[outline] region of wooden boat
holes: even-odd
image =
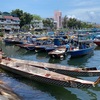
[[[35,49],[36,44],[17,44],[17,46],[21,47],[19,48],[24,48],[24,49],[32,51],[32,50],[36,50]]]
[[[4,39],[5,44],[22,44],[24,42],[21,41],[8,38],[9,39],[5,38],[7,39]]]
[[[52,44],[47,44],[45,45],[41,44],[43,45],[37,45],[35,46],[35,50],[36,52],[41,51],[47,51],[47,47],[51,47],[52,50],[52,46],[55,46]],[[50,48],[49,49],[50,51]]]
[[[24,60],[17,59],[13,58],[10,58],[15,62],[20,63],[20,62],[25,64],[28,65],[29,65],[40,68],[47,70],[53,71],[61,74],[72,76],[84,76],[82,77],[87,76],[100,76],[100,70],[96,70],[98,69],[96,67],[86,68],[77,68],[69,66],[66,66],[54,64],[47,63],[34,61]]]
[[[37,45],[36,44],[35,49],[36,52],[41,51],[45,51],[45,47],[48,45]]]
[[[56,57],[61,58],[59,57],[64,57],[66,53],[66,47],[58,47],[54,50],[49,52],[48,55],[51,57]]]
[[[27,65],[23,63],[17,63],[16,61],[9,58],[10,59],[2,59],[2,62],[0,63],[0,67],[5,70],[9,71],[22,76],[30,79],[33,80],[40,82],[46,83],[48,84],[61,86],[65,87],[80,88],[89,88],[93,87],[100,82],[100,78],[98,78],[95,82],[83,80],[81,79],[75,78],[68,76],[67,76],[60,74],[50,71],[45,70],[40,68],[34,67],[30,65]]]
[[[45,51],[49,52],[56,49],[58,47],[55,45],[49,45],[45,47]]]

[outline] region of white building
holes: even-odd
[[[43,29],[43,24],[42,20],[32,20],[31,22],[31,26],[35,29]]]
[[[10,16],[0,15],[0,30],[3,31],[7,32],[14,31],[12,32],[16,31],[19,31],[20,27],[19,25],[20,23],[20,19],[17,17]]]

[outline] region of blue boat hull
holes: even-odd
[[[93,52],[95,47],[93,45],[92,47],[83,49],[77,50],[74,51],[74,50],[66,52],[70,55],[71,55],[72,59],[74,57],[78,57],[83,56],[89,54]]]
[[[44,49],[48,52],[54,50],[56,48],[52,47],[51,48],[49,47],[48,47]]]
[[[23,42],[19,41],[14,41],[6,39],[4,40],[5,44],[23,44]]]
[[[35,47],[23,47],[27,50],[28,50],[32,51],[35,50]]]

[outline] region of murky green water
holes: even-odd
[[[55,86],[45,84],[36,82],[25,78],[20,77],[22,76],[15,75],[11,73],[5,72],[4,72],[0,75],[0,79],[7,83],[13,90],[23,98],[23,100],[99,100],[100,98],[100,85],[97,86],[93,88],[89,89],[84,89],[70,88],[66,88]],[[68,66],[81,67],[98,67],[96,68],[100,69],[100,49],[98,46],[95,50],[93,54],[86,56],[85,56],[81,58],[73,59],[69,59],[69,58],[67,55],[63,60],[55,59],[50,59],[46,52],[41,52],[37,53],[33,52],[27,52],[26,50],[20,49],[19,48],[19,47],[12,45],[13,46],[6,45],[6,47],[4,43],[0,43],[0,45],[3,49],[3,50],[7,56],[17,58],[31,60],[42,62],[46,62],[59,64]],[[83,77],[83,79],[86,79],[94,81],[99,77],[86,77],[88,78]]]

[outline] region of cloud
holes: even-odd
[[[76,16],[74,15],[67,15],[68,18],[76,18]]]
[[[100,23],[99,19],[100,17],[100,13],[99,15],[100,11],[100,6],[98,2],[100,1],[98,0],[83,0],[85,1],[79,0],[72,0],[74,1],[69,1],[67,5],[68,5],[66,9],[65,10],[67,11],[63,11],[63,15],[67,15],[69,17],[73,17],[79,19],[83,21],[92,22]]]
[[[88,7],[88,6],[84,8],[82,7],[75,8],[73,11],[73,9],[68,11],[68,10],[65,12],[63,13],[68,16],[73,16],[73,15],[76,17],[73,17],[79,19],[83,21],[93,22],[100,23],[100,19],[99,21],[100,17],[100,7],[96,6],[97,7]]]

